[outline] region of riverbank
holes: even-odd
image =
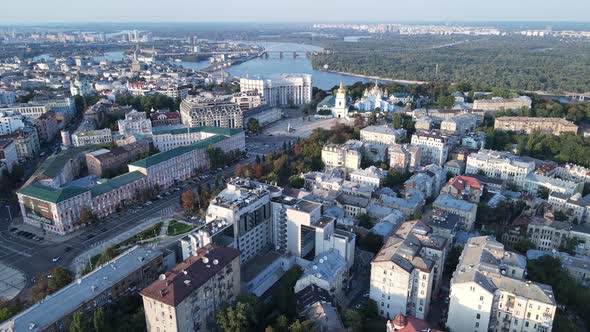
[[[396,83],[396,84],[407,85],[416,84],[420,85],[430,83],[423,81],[405,80],[389,78],[377,76],[371,76],[352,73],[340,71],[332,70],[316,69],[323,72],[325,72],[350,76],[366,79],[371,80],[375,80]]]

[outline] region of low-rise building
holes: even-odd
[[[255,108],[259,107],[265,103],[265,101],[261,94],[256,91],[246,91],[242,92],[239,92],[232,95],[231,101],[236,104],[238,104],[241,110],[244,111]]]
[[[442,210],[456,215],[460,217],[461,223],[462,228],[469,231],[473,228],[473,225],[476,219],[477,208],[477,204],[473,203],[460,199],[458,199],[450,195],[445,193],[441,193],[433,203],[433,208],[436,210]]]
[[[238,150],[245,151],[245,135],[243,129],[237,129],[214,127],[193,127],[191,128],[164,130],[157,131],[153,133],[152,139],[154,147],[163,152],[176,148],[197,143],[205,139],[218,135],[222,136],[226,138],[226,151]]]
[[[279,121],[282,117],[282,111],[280,108],[268,105],[263,105],[245,110],[243,114],[244,118],[244,124],[246,128],[250,119],[254,119],[258,122],[260,126],[264,126],[274,122]]]
[[[120,297],[133,295],[155,280],[163,268],[162,252],[141,247],[133,247],[90,273],[85,275],[13,317],[0,324],[0,331],[7,332],[15,332],[28,331],[39,332],[62,331],[69,326],[75,313],[89,315],[95,310],[116,301]]]
[[[13,111],[8,111],[4,110],[4,112],[0,107],[0,135],[7,135],[12,133],[18,129],[22,128],[26,126],[26,121],[24,116]]]
[[[485,175],[492,178],[498,178],[504,180],[508,183],[524,189],[527,176],[535,170],[535,163],[530,161],[525,160],[508,152],[489,150],[483,149],[478,152],[470,154],[467,159],[466,170],[466,174],[479,174],[481,171]]]
[[[475,110],[492,111],[490,112],[514,110],[518,111],[525,107],[530,109],[532,105],[532,99],[527,96],[522,96],[510,99],[506,99],[499,97],[495,97],[491,99],[482,99],[474,100],[473,109]]]
[[[490,331],[544,331],[548,332],[552,330],[557,304],[551,286],[525,280],[526,258],[518,254],[506,251],[503,245],[489,237],[477,237],[469,239],[459,259],[459,263],[451,279],[450,297],[447,324],[450,330],[457,332]]]
[[[468,113],[464,113],[450,119],[446,119],[441,122],[441,131],[445,133],[451,134],[464,135],[468,133],[473,132],[477,126],[478,116]]]
[[[448,161],[444,164],[444,169],[447,174],[449,173],[454,175],[457,176],[462,175],[465,171],[465,162],[458,160],[453,159]]]
[[[549,193],[557,193],[567,195],[572,195],[579,192],[582,192],[584,184],[580,182],[575,182],[538,174],[535,172],[531,172],[526,176],[523,189],[529,193],[533,194],[537,194],[541,188],[545,188]]]
[[[163,274],[154,282],[141,291],[147,327],[147,332],[170,331],[211,331],[211,325],[215,320],[215,314],[225,305],[232,304],[240,293],[240,252],[232,248],[209,245],[198,251],[197,255],[188,258],[169,271]]]
[[[102,149],[87,153],[85,156],[87,169],[89,174],[101,177],[120,172],[122,172],[127,169],[127,164],[132,161],[143,155],[147,155],[150,149],[148,141],[139,141],[115,148],[111,150]]]
[[[353,171],[359,169],[362,157],[361,149],[363,144],[359,141],[351,140],[342,145],[334,144],[326,144],[322,149],[322,161],[324,164],[327,171],[338,167],[343,167],[349,171]]]
[[[146,176],[138,171],[134,171],[109,179],[102,180],[96,185],[90,188],[92,200],[92,212],[94,216],[101,218],[109,215],[117,211],[118,209],[136,202],[141,201],[140,196],[142,192],[148,188],[148,184]]]
[[[432,234],[432,229],[419,220],[405,221],[397,227],[393,235],[386,240],[383,246],[371,262],[371,272],[369,297],[377,303],[379,314],[383,317],[392,318],[399,313],[425,319],[429,312],[431,299],[438,294],[439,288],[442,282],[442,277],[448,244],[445,238]]]
[[[533,216],[527,227],[527,234],[530,241],[535,244],[536,249],[546,251],[559,250],[567,245],[568,240],[571,227],[569,223],[555,220],[551,217],[547,216]]]
[[[333,300],[334,302],[339,303],[345,298],[345,291],[348,287],[348,269],[346,261],[336,250],[334,249],[321,253],[315,257],[313,261],[304,269],[303,274],[296,283],[294,287],[295,296],[298,298],[314,298],[309,295],[319,291],[325,293],[325,297]]]
[[[111,129],[107,128],[103,129],[95,129],[91,128],[81,127],[75,132],[71,135],[72,144],[77,147],[83,146],[96,145],[109,144],[113,142],[113,139]]]
[[[495,118],[494,126],[494,130],[522,132],[529,134],[535,131],[558,136],[566,133],[577,134],[578,130],[578,126],[571,122],[561,118],[528,117],[512,117],[507,116]]]
[[[441,189],[441,193],[445,193],[450,195],[456,198],[478,203],[483,193],[484,186],[475,178],[468,176],[457,176],[450,179],[445,186]]]
[[[551,192],[548,198],[548,201],[553,207],[555,209],[566,213],[572,222],[580,223],[584,224],[590,222],[590,195],[582,196],[582,193],[576,193],[572,195],[557,193],[559,192]]]
[[[570,276],[577,281],[579,285],[586,287],[590,286],[590,257],[573,256],[565,252],[553,251],[544,251],[532,249],[527,250],[527,260],[534,260],[546,256],[550,256],[559,259],[562,268],[567,271]]]
[[[161,110],[155,111],[152,109],[150,116],[152,124],[152,127],[164,126],[168,126],[179,125],[181,122],[181,117],[179,112],[171,112],[168,110]]]
[[[387,176],[387,172],[381,169],[374,166],[371,166],[365,169],[359,169],[354,171],[350,174],[350,178],[351,182],[364,186],[366,185],[375,188],[379,188],[382,180]]]
[[[399,143],[400,140],[406,138],[406,131],[403,129],[394,129],[386,125],[373,125],[361,129],[360,134],[360,139],[362,142],[369,143],[388,145]]]
[[[133,110],[125,115],[125,118],[117,122],[119,133],[122,135],[141,134],[147,136],[152,136],[152,124],[150,120],[146,116],[146,112],[140,112]]]

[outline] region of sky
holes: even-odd
[[[70,23],[99,22],[242,22],[369,22],[429,21],[575,21],[586,22],[590,21],[590,0],[397,0],[371,0],[367,1],[349,0],[101,0],[1,0],[0,24]]]

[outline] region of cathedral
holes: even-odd
[[[317,113],[321,116],[327,116],[331,113],[332,117],[343,118],[348,119],[348,110],[349,110],[347,93],[342,83],[341,83],[335,95],[328,96],[318,104],[317,109]]]

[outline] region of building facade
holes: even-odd
[[[117,122],[120,135],[143,134],[141,135],[152,136],[152,124],[150,120],[146,116],[146,112],[140,112],[133,110],[125,115],[125,119],[119,120]]]
[[[255,78],[240,78],[240,91],[243,92],[255,91],[261,94],[267,104],[274,106],[279,105],[300,105],[309,103],[312,98],[312,76],[305,74],[282,74],[277,76],[266,78],[261,77]]]
[[[243,112],[237,104],[223,98],[189,98],[182,101],[180,109],[182,123],[191,127],[200,127],[207,126],[231,128],[243,128]]]
[[[576,135],[578,131],[578,126],[571,122],[564,119],[558,118],[526,117],[499,117],[494,120],[494,130],[523,132],[529,134],[535,131],[541,132],[545,134],[558,135],[558,136],[566,133],[570,133]]]
[[[421,158],[420,165],[436,164],[442,167],[448,159],[449,152],[451,148],[451,144],[448,137],[444,135],[433,132],[428,132],[424,131],[412,135],[411,141],[411,145],[419,147],[421,151]]]

